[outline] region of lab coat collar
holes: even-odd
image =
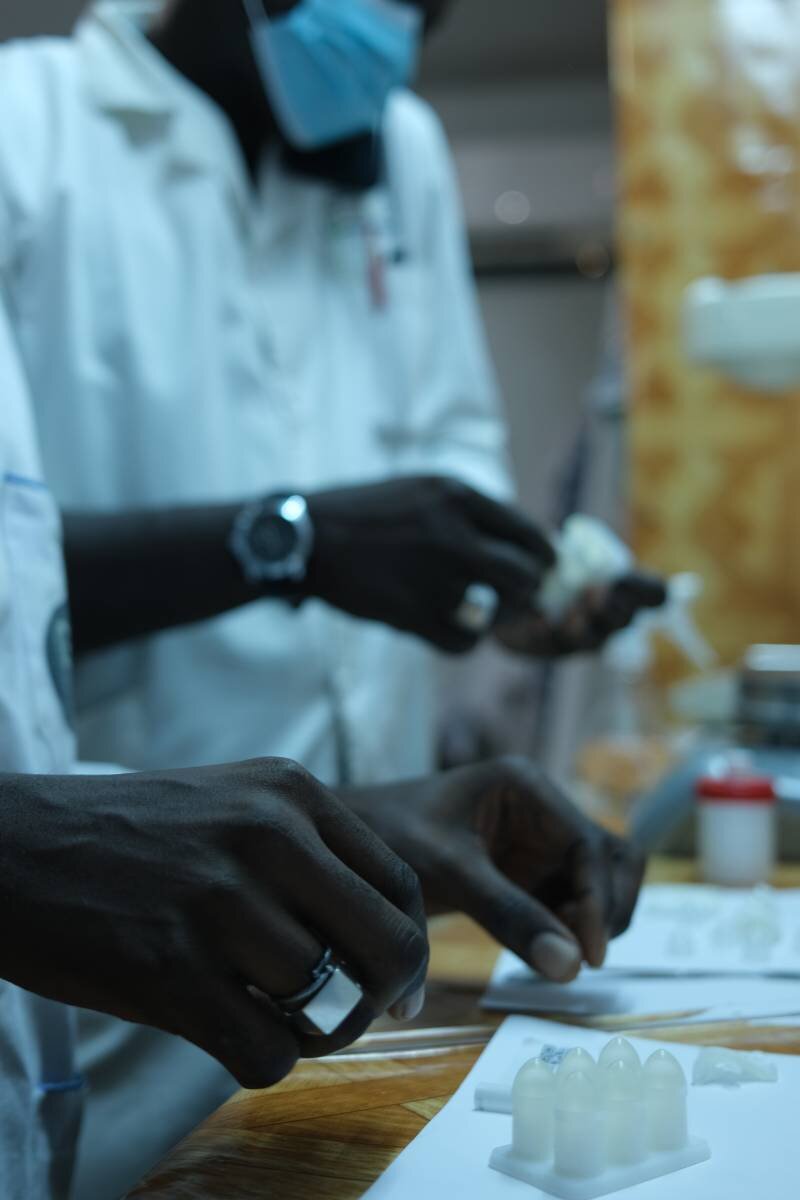
[[[75,36],[81,51],[90,93],[97,106],[112,113],[167,117],[175,111],[177,100],[167,78],[168,66],[143,35],[149,21],[162,7],[158,0],[126,0],[116,3],[105,0],[93,6],[78,24]]]
[[[190,170],[225,173],[236,198],[246,211],[251,205],[251,185],[238,143],[226,117],[212,100],[176,71],[143,35],[149,21],[162,7],[162,0],[100,0],[79,23],[75,35],[81,55],[90,98],[99,107],[123,122],[141,119],[152,122],[153,136],[167,138],[175,165]]]

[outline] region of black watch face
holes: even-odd
[[[293,526],[280,515],[263,515],[253,525],[250,536],[251,551],[260,561],[270,563],[280,563],[289,558],[295,551],[297,542],[296,532]]]

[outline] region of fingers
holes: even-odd
[[[566,873],[570,884],[571,898],[559,909],[559,913],[578,939],[588,964],[596,968],[602,966],[606,956],[610,927],[610,913],[613,903],[609,867],[602,840],[579,842],[570,852],[566,866]]]
[[[242,843],[254,892],[244,907],[241,888],[228,889],[215,902],[233,911],[233,934],[226,944],[236,954],[235,969],[267,995],[291,994],[305,987],[324,950],[329,948],[364,992],[364,1002],[336,1036],[341,1045],[360,1035],[375,1016],[400,1001],[402,1015],[411,1015],[420,1008],[428,957],[427,933],[421,889],[414,872],[336,797],[295,764],[280,761],[267,764],[280,777],[282,798],[289,803],[268,824],[266,845],[257,835]],[[324,1050],[329,1053],[334,1043],[326,1039]],[[249,764],[258,771],[263,764]]]
[[[615,634],[628,627],[642,609],[659,607],[666,601],[667,595],[664,583],[656,577],[643,574],[631,574],[607,589],[593,589],[588,591],[559,625],[552,628],[552,643],[555,654],[590,652],[600,648]]]
[[[504,543],[495,539],[473,538],[465,542],[462,558],[462,568],[474,581],[490,585],[496,590],[503,604],[513,608],[530,608],[534,597],[541,585],[546,569],[540,558],[508,542]]]
[[[222,950],[226,963],[237,971],[246,984],[254,985],[263,993],[271,997],[282,998],[294,995],[306,988],[311,981],[314,970],[321,961],[327,948],[309,928],[295,919],[288,911],[262,901],[260,895],[243,889],[233,905],[219,904],[216,925],[217,944]]]
[[[237,1080],[243,1088],[253,1089],[270,1087],[281,1081],[294,1069],[300,1055],[299,1045],[286,1023],[272,1015],[268,1007],[253,999],[238,979],[223,979],[215,985],[210,981],[198,1001],[209,1015],[193,1020],[193,1031],[185,1035],[218,1060]]]
[[[463,594],[463,590],[453,606],[452,611],[438,616],[432,613],[426,613],[410,631],[448,655],[461,655],[469,653],[476,648],[480,641],[480,636],[461,628],[457,622],[456,615]]]
[[[330,859],[323,874],[315,881],[313,909],[304,914],[315,921],[319,936],[338,952],[379,1012],[396,1005],[395,1014],[407,1020],[415,1016],[422,1007],[429,955],[424,903],[419,882],[413,871],[341,803],[332,798],[318,820],[318,829]]]
[[[364,962],[357,947],[362,935],[360,918],[352,913],[346,933],[331,929],[328,921],[317,912],[299,919],[253,900],[246,909],[240,905],[235,920],[229,920],[226,944],[226,965],[241,980],[241,990],[255,989],[255,998],[265,1017],[290,1031],[300,1057],[319,1057],[334,1053],[361,1037],[386,1006],[379,994],[379,986],[390,986],[393,994],[398,988],[387,983],[379,962]],[[311,1034],[294,1025],[282,1008],[282,1004],[308,987],[325,952],[329,948],[365,993],[363,999],[331,1035]],[[424,989],[420,980],[409,997],[400,1002],[404,1009],[398,1015],[407,1020],[417,1015],[424,1001]],[[387,934],[386,953],[390,958],[396,951],[396,943]],[[398,954],[398,964],[392,963],[399,971],[402,954]],[[308,932],[311,926],[318,932],[318,937]]]
[[[460,908],[479,923],[501,943],[510,949],[547,979],[561,983],[569,982],[579,974],[582,960],[581,948],[571,930],[542,904],[512,882],[498,870],[486,855],[483,847],[465,846],[456,871],[457,878],[454,889]]]
[[[291,1035],[297,1055],[304,1058],[324,1056],[338,1051],[362,1036],[380,1013],[368,994],[330,1036],[309,1033],[294,1025],[282,1007],[283,1003],[307,989],[314,979],[314,973],[329,948],[334,950],[337,957],[346,961],[348,973],[362,986],[364,981],[352,964],[352,956],[347,958],[336,945],[310,933],[305,922],[253,900],[248,907],[239,906],[234,918],[227,919],[226,968],[232,968],[248,998],[255,1001],[270,1029],[276,1024]]]
[[[565,851],[554,853],[551,875],[545,889],[537,889],[540,901],[549,900],[550,907],[578,941],[587,963],[593,967],[601,967],[605,958],[609,939],[624,931],[631,920],[644,873],[644,861],[629,843],[605,831],[581,814],[553,782],[524,762],[511,762],[505,765],[515,786],[536,803],[543,804],[553,817],[561,814]]]
[[[612,903],[610,917],[610,929],[612,937],[617,937],[627,930],[632,920],[641,889],[647,860],[631,844],[616,838],[609,838],[609,854],[612,895]]]
[[[437,603],[437,613],[426,612],[415,631],[420,632],[431,642],[448,653],[465,653],[472,650],[511,612],[531,613],[532,599],[542,583],[543,573],[537,560],[513,546],[482,538],[477,540],[467,532],[454,548],[459,557],[458,570],[447,582]],[[490,594],[494,594],[496,609],[486,613],[486,623],[476,630],[460,625],[460,614],[465,601],[471,601],[470,590],[474,584],[491,589]]]
[[[602,647],[611,636],[628,626],[638,610],[628,600],[617,596],[614,590],[591,589],[582,595],[580,599],[562,619],[551,627],[551,640],[554,653],[561,655],[571,653],[583,653],[595,651]]]
[[[555,551],[551,543],[541,530],[520,511],[511,506],[497,502],[468,487],[461,487],[458,497],[463,512],[469,516],[479,528],[499,541],[513,543],[534,556],[544,569],[554,565],[556,560]]]
[[[558,908],[558,914],[579,939],[589,966],[602,967],[610,939],[618,936],[628,928],[636,905],[644,873],[645,860],[627,843],[609,834],[602,833],[576,845],[571,852],[566,867],[571,898]]]
[[[636,572],[624,577],[614,586],[613,591],[619,595],[623,602],[628,601],[634,605],[634,611],[643,608],[658,608],[665,604],[668,598],[668,591],[665,581],[658,576],[642,572]]]
[[[667,601],[667,589],[664,581],[656,576],[640,573],[633,573],[619,580],[607,590],[600,594],[593,617],[593,632],[607,636],[628,626],[642,609],[661,607]]]
[[[563,859],[551,882],[552,895],[559,897],[553,908],[578,939],[587,963],[593,967],[602,966],[606,955],[608,942],[630,919],[641,879],[643,866],[628,844],[606,832],[582,814],[549,778],[541,774],[536,781],[536,792],[554,813],[562,812],[566,829],[574,829]]]
[[[377,836],[369,826],[357,816],[339,799],[331,794],[327,805],[317,820],[317,828],[326,846],[348,867],[398,909],[405,914],[424,932],[427,926],[422,889],[415,872]]]
[[[341,864],[316,885],[313,907],[304,908],[303,901],[299,900],[298,913],[307,921],[315,921],[321,939],[331,946],[366,993],[376,1013],[383,1012],[398,1002],[417,995],[424,984],[428,960],[427,936],[422,928],[348,868]]]
[[[248,999],[254,1000],[272,1029],[276,1023],[291,1033],[297,1056],[316,1057],[336,1052],[362,1035],[379,1014],[367,995],[342,1026],[330,1037],[306,1033],[295,1027],[282,1008],[283,1003],[308,988],[327,949],[338,949],[312,932],[321,924],[295,919],[289,899],[276,906],[274,897],[268,902],[263,900],[260,890],[242,887],[229,899],[220,898],[215,905],[216,915],[211,936],[207,943],[224,975],[235,975],[243,992],[253,989]]]
[[[627,627],[643,609],[660,607],[666,600],[666,589],[662,581],[655,577],[640,575],[630,575],[619,581],[597,597],[591,605],[587,614],[587,637],[601,644],[615,633]]]

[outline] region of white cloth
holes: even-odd
[[[0,772],[68,772],[75,751],[69,721],[69,668],[65,585],[57,510],[43,482],[27,401],[27,393],[6,311],[2,280],[7,226],[6,215],[0,198]],[[30,995],[0,979],[0,1196],[5,1200],[60,1200],[68,1194],[81,1114],[82,1084],[74,1069],[74,1014],[64,1007]]]
[[[18,266],[11,284],[18,340],[35,401],[48,477],[62,504],[93,509],[239,499],[287,487],[305,490],[414,472],[452,473],[497,496],[510,494],[504,437],[471,278],[457,193],[444,136],[429,109],[409,94],[397,94],[386,119],[391,185],[358,198],[292,176],[273,158],[253,187],[228,122],[214,104],[172,69],[125,16],[125,6],[102,4],[80,26],[74,40],[11,45],[0,54],[0,187],[15,211]],[[298,759],[322,779],[382,780],[430,769],[433,755],[433,655],[415,640],[310,603],[297,613],[278,602],[258,605],[99,658],[78,676],[83,756],[145,769],[276,754]],[[382,257],[389,302],[384,311],[372,306],[367,242]]]

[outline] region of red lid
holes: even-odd
[[[733,773],[725,776],[713,776],[703,777],[698,780],[696,791],[699,800],[703,803],[731,803],[770,804],[776,801],[775,785],[772,777]]]

